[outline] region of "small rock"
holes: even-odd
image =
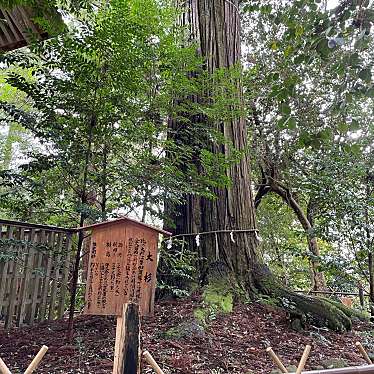
[[[298,319],[294,319],[291,323],[291,328],[296,331],[299,332],[301,332],[303,329],[303,327],[300,319],[296,318]]]
[[[327,359],[321,362],[321,365],[326,369],[339,368],[343,368],[348,366],[345,360],[341,358],[330,358],[332,359]]]
[[[289,365],[291,366],[287,366],[287,371],[290,373],[295,373],[297,371],[297,367],[294,365]]]
[[[177,326],[171,328],[165,332],[162,333],[162,337],[168,339],[175,339],[177,340],[185,338],[199,337],[203,337],[205,336],[205,332],[202,326],[199,325],[196,321],[192,320],[192,321],[183,322]]]

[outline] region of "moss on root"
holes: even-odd
[[[195,319],[202,325],[206,325],[212,320],[219,314],[224,313],[228,313],[232,312],[233,308],[234,298],[234,290],[229,281],[228,278],[222,278],[220,279],[216,278],[211,280],[204,290],[202,304],[200,308],[195,309],[194,314]]]
[[[303,322],[308,322],[318,326],[325,326],[336,331],[346,331],[352,329],[352,324],[351,317],[354,316],[363,320],[365,316],[348,308],[342,304],[323,298],[299,294],[288,289],[277,280],[265,266],[256,271],[256,285],[260,292],[270,296],[274,299],[278,300],[278,305],[290,312],[293,319],[298,318]]]
[[[235,294],[236,296],[236,284],[224,269],[223,272],[217,273],[212,273],[210,277],[209,282],[205,287],[202,297],[203,299],[200,307],[194,310],[194,318],[203,326],[205,326],[219,314],[231,313],[233,309]]]

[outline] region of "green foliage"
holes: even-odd
[[[329,285],[343,289],[354,289],[358,281],[367,278],[367,255],[372,247],[372,215],[372,182],[366,183],[366,175],[372,175],[372,163],[371,158],[373,135],[372,91],[373,45],[372,29],[373,21],[373,6],[368,3],[342,3],[336,9],[326,10],[322,2],[308,1],[294,1],[278,2],[269,0],[245,2],[243,7],[247,65],[244,82],[247,105],[253,109],[249,116],[253,146],[253,165],[258,174],[259,188],[265,183],[279,183],[292,194],[313,227],[313,232],[308,232],[299,225],[297,216],[291,211],[283,207],[281,198],[268,197],[262,201],[258,211],[261,233],[264,240],[263,251],[273,270],[292,285],[304,288],[308,287],[308,259],[319,260]],[[306,239],[310,235],[316,235],[322,254],[320,258],[313,257],[307,250]]]
[[[213,77],[195,74],[201,70],[201,60],[196,57],[194,46],[181,49],[185,31],[174,26],[178,14],[174,8],[152,0],[142,1],[117,0],[90,12],[70,25],[70,32],[31,47],[31,53],[26,50],[9,54],[3,61],[12,64],[20,60],[22,68],[33,73],[32,79],[27,79],[16,70],[7,70],[7,83],[25,95],[32,105],[29,112],[4,100],[0,105],[7,117],[21,124],[36,138],[40,148],[28,155],[30,160],[11,172],[2,174],[3,184],[8,187],[1,196],[1,206],[15,217],[53,223],[76,224],[87,219],[94,221],[122,213],[137,212],[144,221],[151,216],[163,218],[162,206],[165,200],[180,202],[185,193],[194,193],[212,197],[211,188],[229,184],[225,171],[227,165],[236,162],[238,155],[233,151],[230,160],[214,155],[207,147],[207,139],[216,139],[218,145],[225,140],[219,139],[211,126],[191,120],[191,111],[207,119],[228,115],[235,102],[218,101],[218,94],[204,103],[197,103],[192,99],[195,94],[203,95],[208,84],[220,82],[228,99],[230,77],[219,72]],[[176,120],[185,125],[177,130],[178,140],[166,122]],[[180,136],[194,139],[190,147],[180,142]],[[195,158],[201,159],[200,170],[196,168]],[[175,102],[175,97],[181,97],[180,104]],[[189,78],[193,71],[197,78]],[[22,54],[24,58],[13,58]]]
[[[263,241],[261,248],[264,258],[274,274],[278,275],[279,279],[283,280],[284,284],[290,286],[301,289],[308,289],[309,281],[309,266],[307,244],[304,237],[303,231],[299,224],[295,219],[294,214],[289,207],[284,204],[279,198],[273,195],[268,195],[261,203],[257,211],[259,219],[259,227]]]
[[[197,257],[196,253],[185,248],[185,243],[176,241],[173,241],[173,247],[169,248],[164,243],[161,247],[159,262],[158,267],[157,282],[158,296],[160,297],[169,295],[179,297],[188,296],[193,289],[196,279],[196,265]]]
[[[197,321],[203,326],[207,325],[210,322],[216,318],[218,314],[223,313],[231,313],[233,309],[233,294],[230,289],[227,289],[227,283],[223,281],[216,280],[206,286],[203,293],[202,298],[202,303],[201,307],[194,310],[194,315]]]

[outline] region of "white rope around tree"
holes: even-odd
[[[259,229],[235,229],[233,230],[217,230],[201,232],[193,233],[187,233],[174,235],[167,238],[163,241],[167,241],[167,247],[169,250],[172,246],[173,239],[178,238],[182,238],[183,242],[183,249],[184,247],[184,237],[195,236],[195,241],[198,248],[200,246],[201,236],[207,235],[214,234],[215,238],[216,258],[218,261],[219,257],[219,247],[218,234],[222,233],[225,234],[225,233],[230,235],[230,240],[235,244],[234,233],[254,233],[257,241],[261,242],[262,240],[259,234]]]

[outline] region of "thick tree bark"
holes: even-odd
[[[213,200],[188,195],[184,204],[178,207],[174,218],[177,233],[205,232],[221,230],[256,230],[255,211],[251,189],[249,160],[245,151],[247,147],[247,139],[246,126],[244,118],[239,117],[225,122],[216,123],[215,126],[233,146],[237,150],[243,151],[244,155],[239,162],[231,166],[227,171],[227,175],[233,183],[229,188],[213,189],[217,198]],[[229,1],[223,0],[189,0],[184,6],[188,9],[183,18],[183,22],[189,25],[193,40],[199,47],[199,52],[205,61],[205,68],[211,74],[217,69],[224,69],[233,67],[240,64],[240,22],[238,6],[238,0]],[[249,285],[253,283],[251,277],[251,269],[257,264],[257,236],[255,231],[238,233],[234,235],[234,242],[230,237],[230,233],[218,233],[216,238],[215,234],[204,236],[201,240],[201,255],[211,261],[220,260],[224,261],[228,268]],[[225,145],[212,142],[206,146],[215,154],[223,154],[230,158],[230,149]],[[236,81],[238,100],[241,106],[242,96],[240,81]],[[171,128],[176,129],[180,125],[171,121]],[[200,118],[200,123],[207,120]]]
[[[187,195],[183,204],[175,207],[166,204],[166,213],[170,215],[175,224],[173,231],[177,234],[229,230],[256,230],[255,207],[251,190],[250,169],[247,152],[247,137],[245,119],[239,117],[225,122],[215,123],[215,126],[233,146],[237,150],[243,151],[243,156],[239,162],[228,168],[227,175],[232,181],[231,187],[213,189],[217,199],[208,199],[191,195]],[[327,301],[297,294],[289,290],[277,280],[259,257],[256,231],[236,233],[234,241],[228,233],[205,235],[201,239],[201,254],[213,263],[217,260],[223,261],[230,272],[234,274],[237,281],[249,294],[259,292],[275,297],[289,310],[312,320],[317,324],[326,325],[338,330],[350,328],[350,320],[344,312]],[[232,67],[240,63],[240,35],[239,0],[188,0],[181,4],[186,11],[182,18],[185,25],[189,25],[192,38],[199,47],[199,52],[205,60],[205,68],[210,74],[217,69]],[[176,142],[190,144],[194,141],[191,137],[183,135],[183,125],[170,119],[169,126]],[[224,145],[211,142],[207,145],[213,153],[230,156],[230,148]],[[239,101],[242,101],[242,91],[240,81],[236,81]],[[192,123],[204,123],[205,118],[193,118]],[[192,100],[201,100],[201,98],[192,98]]]

